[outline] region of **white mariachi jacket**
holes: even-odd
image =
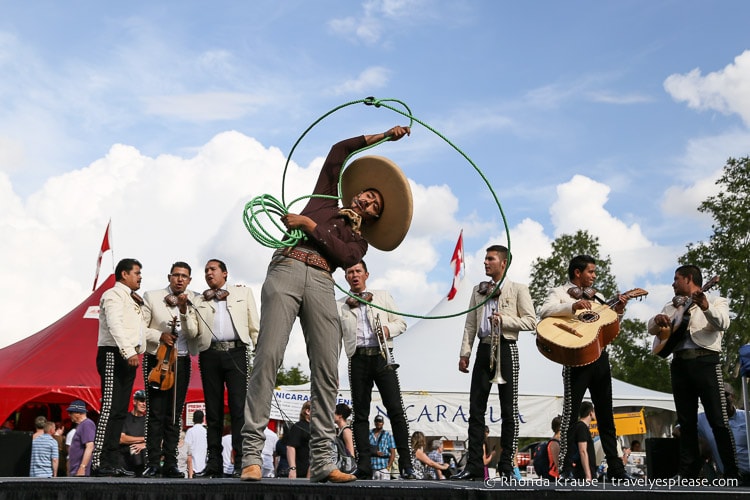
[[[534,306],[527,286],[507,280],[503,282],[501,294],[498,298],[498,311],[502,318],[502,325],[501,329],[503,337],[510,340],[517,340],[520,331],[534,331],[536,327],[536,316]],[[473,344],[481,328],[485,308],[482,306],[468,313],[465,322],[464,333],[459,357],[470,357]],[[473,288],[469,309],[484,301],[487,297],[479,293],[479,284]]]
[[[338,307],[343,338],[344,347],[347,357],[351,357],[355,353],[356,347],[357,324],[358,316],[362,308],[358,307],[351,308],[345,303],[349,296],[345,296],[337,302]],[[383,311],[369,306],[366,307],[368,320],[370,325],[374,333],[375,329],[374,317],[379,314],[382,328],[388,328],[390,338],[387,340],[389,348],[393,348],[391,339],[401,334],[406,330],[407,326],[402,317],[396,314]],[[380,290],[368,290],[366,291],[373,294],[372,303],[376,305],[392,311],[396,311],[396,306],[394,301],[390,294],[386,291]]]

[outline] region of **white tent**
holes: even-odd
[[[442,319],[422,319],[410,326],[404,334],[394,340],[394,358],[400,365],[398,372],[411,431],[420,430],[428,435],[442,435],[448,437],[465,437],[468,424],[470,374],[461,373],[458,369],[459,353],[465,319],[465,315]],[[539,437],[549,435],[551,419],[562,412],[562,367],[541,355],[536,348],[534,333],[521,332],[518,344],[520,360],[519,395],[520,437]],[[656,392],[614,379],[613,383],[614,407],[626,411],[637,411],[644,407],[675,411],[672,394]],[[467,280],[462,280],[457,296],[452,301],[442,300],[427,316],[447,316],[467,309],[472,286]],[[486,419],[493,435],[500,435],[500,409],[495,388],[489,398]],[[340,367],[341,401],[349,402],[349,385],[346,356],[342,356]],[[386,414],[376,390],[373,395],[371,418],[377,413]]]

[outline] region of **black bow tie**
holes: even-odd
[[[144,301],[142,297],[134,291],[131,291],[131,296],[135,303],[141,306],[144,304]]]
[[[594,298],[596,294],[596,290],[591,287],[581,288],[577,286],[569,288],[567,292],[573,299],[579,300],[583,298],[587,300],[590,300]]]
[[[494,290],[497,285],[498,284],[491,281],[480,282],[477,292],[482,295],[487,295]],[[501,293],[501,288],[498,288],[492,295],[493,298],[499,297]]]
[[[352,292],[351,294],[358,297],[362,298],[365,302],[372,302],[372,293],[366,292],[356,293]],[[358,307],[362,302],[353,297],[347,297],[346,304],[351,308]]]
[[[219,301],[224,301],[230,293],[226,290],[222,289],[208,289],[203,292],[204,300],[211,300],[215,299]]]

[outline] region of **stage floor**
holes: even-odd
[[[484,482],[436,481],[359,481],[345,484],[313,483],[307,480],[265,479],[259,482],[244,482],[234,479],[179,480],[127,478],[65,478],[43,479],[19,478],[0,478],[0,500],[55,499],[99,500],[104,499],[214,499],[218,500],[261,499],[352,499],[363,500],[384,498],[446,500],[495,498],[505,496],[516,499],[539,498],[594,499],[614,496],[627,499],[661,496],[668,494],[690,494],[690,498],[715,498],[718,494],[722,500],[743,497],[750,493],[750,489],[723,485],[670,484],[664,479],[661,483],[611,484],[598,483],[589,485],[554,483],[537,480],[503,482],[497,479]]]

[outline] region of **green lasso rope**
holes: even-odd
[[[338,187],[338,197],[327,195],[312,194],[300,197],[287,204],[285,202],[285,181],[288,168],[295,150],[305,136],[319,123],[332,114],[351,105],[362,104],[391,110],[409,119],[412,128],[414,121],[442,139],[470,163],[489,189],[501,215],[508,243],[508,261],[503,278],[497,283],[495,291],[501,286],[512,260],[509,228],[505,214],[496,194],[485,175],[466,154],[446,137],[429,125],[413,116],[408,106],[398,99],[377,99],[373,97],[348,102],[332,109],[313,122],[296,141],[287,157],[282,178],[282,196],[280,201],[268,194],[258,195],[246,204],[243,213],[243,222],[253,238],[263,246],[276,249],[295,246],[307,238],[301,229],[286,230],[273,216],[280,218],[289,213],[291,206],[304,199],[315,197],[331,199],[341,199],[341,181],[346,165],[352,156],[390,140],[390,136],[353,152],[345,160],[340,173]],[[337,288],[347,295],[385,312],[420,319],[445,319],[460,316],[481,307],[492,297],[493,293],[488,293],[486,299],[472,308],[453,314],[434,316],[427,316],[398,312],[364,301],[336,284]],[[276,229],[283,234],[281,239],[274,237],[262,224],[259,219],[260,214],[271,220]],[[404,111],[386,103],[389,102],[398,103],[407,111]]]

